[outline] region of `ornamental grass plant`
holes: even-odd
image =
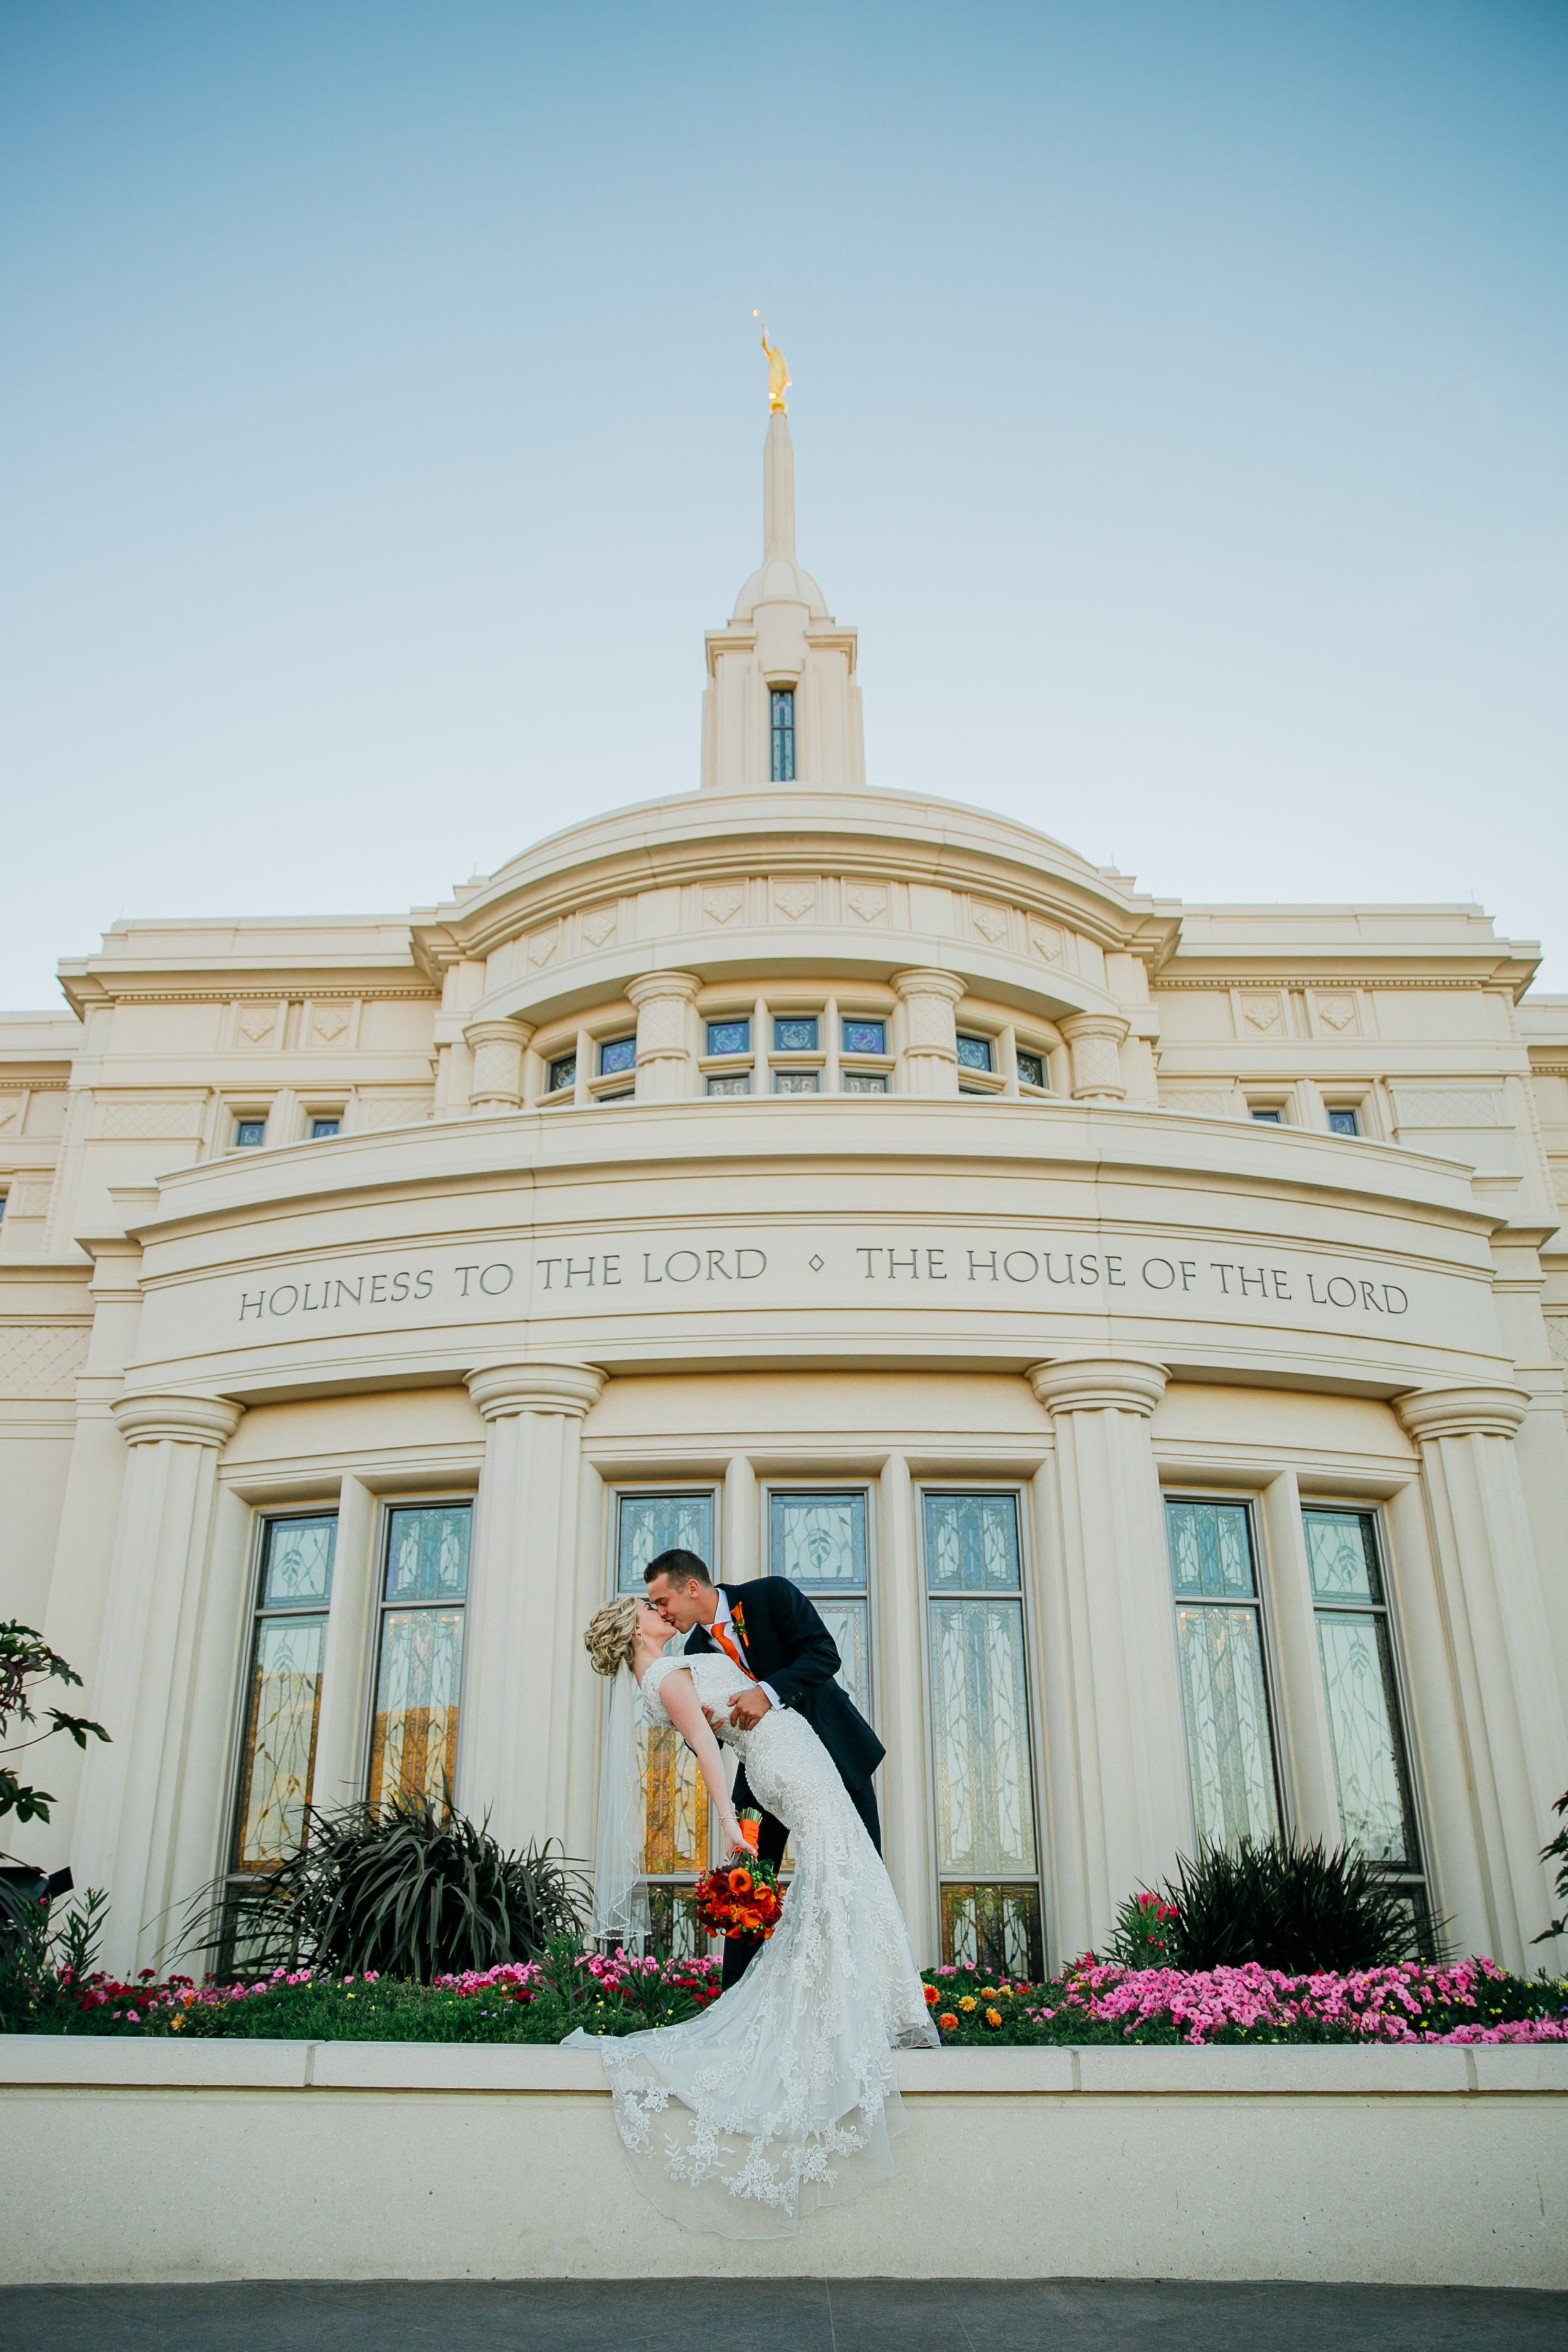
[[[1156,1961],[1187,1971],[1240,1968],[1249,1964],[1290,1975],[1364,1970],[1436,1955],[1425,1948],[1432,1940],[1426,1923],[1416,1915],[1408,1894],[1391,1884],[1380,1864],[1351,1848],[1326,1852],[1321,1840],[1308,1847],[1277,1837],[1260,1842],[1243,1837],[1234,1848],[1205,1847],[1194,1861],[1178,1858],[1176,1874],[1152,1900],[1153,1916],[1142,1897],[1123,1906],[1113,1952],[1123,1962]],[[1142,1935],[1130,1915],[1140,1908],[1144,1914]]]

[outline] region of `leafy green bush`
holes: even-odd
[[[1407,1896],[1391,1885],[1377,1865],[1352,1850],[1326,1853],[1321,1841],[1307,1848],[1276,1837],[1258,1843],[1246,1838],[1234,1849],[1206,1848],[1194,1863],[1180,1857],[1176,1875],[1162,1891],[1176,1916],[1163,1925],[1166,1964],[1188,1971],[1255,1964],[1291,1975],[1366,1969],[1421,1957],[1425,1936]]]
[[[329,1811],[311,1809],[302,1848],[235,1894],[229,1885],[198,1899],[197,1915],[208,1927],[195,1948],[216,1956],[221,1971],[263,1975],[274,1967],[311,1966],[362,1976],[367,1971],[427,1982],[441,1974],[542,1958],[553,1937],[582,1938],[586,1893],[581,1873],[548,1843],[521,1852],[504,1852],[485,1825],[418,1797],[398,1797],[377,1810],[363,1803]]]
[[[1560,1901],[1568,1898],[1568,1791],[1556,1801],[1553,1809],[1559,1819],[1560,1825],[1554,1836],[1540,1852],[1542,1861],[1559,1860],[1562,1864],[1554,1881],[1554,1893]],[[1568,1916],[1559,1916],[1552,1921],[1546,1929],[1531,1940],[1535,1943],[1548,1942],[1568,1932]]]
[[[0,1935],[0,2032],[67,2031],[79,2011],[79,1988],[93,1979],[109,1898],[100,1890],[91,1890],[62,1906],[47,1895],[14,1904],[5,1913],[4,1935]]]

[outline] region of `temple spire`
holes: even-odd
[[[795,464],[792,439],[786,415],[781,406],[772,413],[764,450],[764,562],[795,559]]]

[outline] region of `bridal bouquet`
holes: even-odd
[[[773,1865],[753,1856],[743,1860],[734,1857],[698,1880],[693,1899],[697,1921],[708,1933],[730,1937],[754,1936],[766,1939],[772,1936],[781,1918],[783,1899]]]

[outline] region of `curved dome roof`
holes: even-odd
[[[734,622],[749,622],[759,604],[786,601],[805,604],[813,619],[830,620],[822,591],[815,580],[793,557],[775,553],[750,576],[740,593],[731,617]]]

